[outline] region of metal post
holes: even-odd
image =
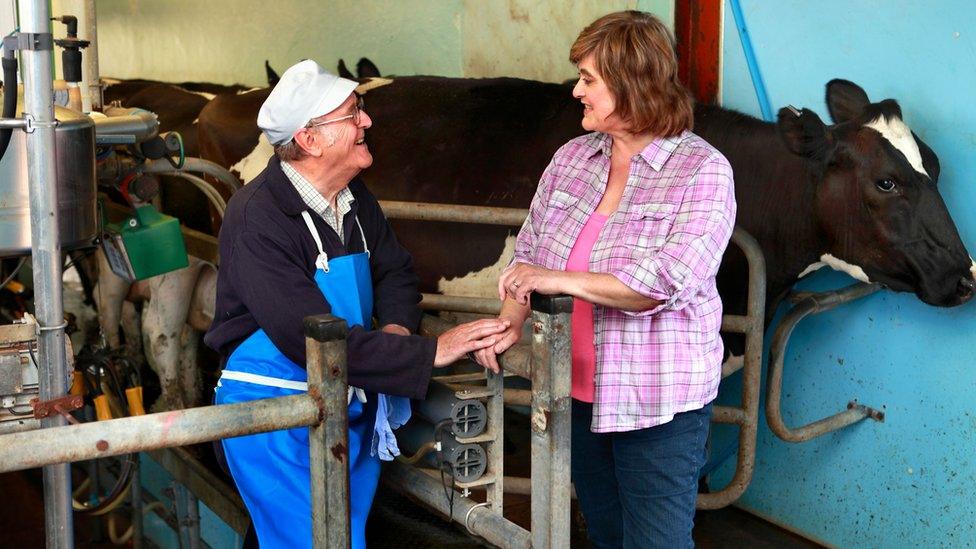
[[[533,393],[531,419],[531,469],[532,475],[531,526],[532,544],[533,548],[562,548],[570,546],[570,511],[571,367],[570,323],[573,302],[570,296],[545,296],[533,294],[531,299],[532,313],[532,387]]]
[[[133,533],[131,539],[134,549],[143,549],[143,508],[141,484],[141,460],[142,454],[138,453],[135,456],[135,460],[132,473],[131,489],[132,503],[132,515],[131,520]]]
[[[486,498],[491,505],[491,511],[500,517],[503,516],[504,482],[504,379],[503,373],[496,374],[486,369],[487,380],[486,387],[493,394],[488,397],[487,408],[487,415],[488,421],[487,432],[492,435],[492,440],[486,445],[488,466],[487,474],[494,476],[494,482],[488,486]]]
[[[103,99],[99,69],[97,30],[95,0],[84,0],[85,32],[82,38],[90,42],[84,54],[85,65],[86,69],[85,74],[88,83],[91,111],[101,111],[103,104]]]
[[[309,395],[321,402],[324,415],[317,424],[310,427],[310,464],[313,537],[313,546],[319,548],[348,548],[351,544],[349,501],[350,494],[348,460],[348,390],[345,340],[348,330],[347,322],[331,315],[316,315],[304,319],[304,330],[306,341]]]
[[[199,549],[201,545],[198,500],[182,483],[175,480],[172,484],[172,490],[178,527],[178,532],[181,548],[188,549]]]
[[[34,129],[26,137],[32,246],[33,282],[35,293],[35,312],[38,322],[39,398],[46,401],[67,394],[67,381],[61,277],[61,257],[55,152],[55,125],[52,80],[52,40],[48,2],[43,0],[19,0],[18,5],[21,34],[35,35],[35,39],[29,40],[30,46],[22,52],[25,88],[25,116],[34,118]],[[73,530],[71,508],[70,466],[66,463],[44,467],[45,534],[48,548],[73,548]],[[42,421],[42,427],[52,427],[66,424],[65,419],[59,415]]]

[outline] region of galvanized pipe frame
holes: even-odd
[[[713,422],[739,425],[739,432],[736,468],[732,480],[719,492],[699,493],[697,504],[698,509],[717,509],[727,506],[739,498],[748,486],[754,473],[762,360],[766,288],[766,273],[765,260],[758,242],[743,229],[736,227],[732,235],[732,242],[740,248],[747,259],[748,269],[747,307],[745,316],[727,315],[723,317],[722,330],[740,332],[745,335],[745,351],[742,361],[742,398],[740,407],[713,406]],[[737,368],[723,373],[723,377],[734,372]]]
[[[27,133],[26,139],[32,250],[33,282],[35,293],[35,315],[39,326],[38,341],[39,397],[43,401],[63,397],[68,390],[61,272],[62,258],[59,234],[60,216],[58,201],[55,140],[56,122],[54,114],[52,68],[53,46],[48,2],[44,0],[18,0],[19,28],[22,34],[36,36],[22,52],[25,108],[24,117],[32,120],[33,131]],[[46,545],[50,548],[73,548],[73,534],[70,465],[52,462],[43,469]],[[42,432],[60,430],[67,422],[61,415],[41,420]],[[31,436],[32,433],[17,433],[9,436]]]
[[[740,427],[736,470],[730,483],[720,491],[699,495],[697,506],[702,509],[717,509],[728,505],[740,497],[750,483],[754,469],[761,375],[765,311],[766,275],[765,260],[758,242],[742,228],[736,227],[731,240],[742,250],[747,260],[749,277],[746,315],[724,315],[722,325],[723,331],[742,333],[746,337],[744,357],[723,368],[722,378],[743,370],[742,407],[714,406],[713,422],[735,424]],[[458,205],[380,201],[381,206],[389,218],[503,225],[520,225],[527,215],[528,210],[512,208],[488,208]],[[496,299],[432,294],[423,294],[422,308],[429,310],[444,310],[485,314],[498,314],[501,305]],[[514,347],[499,358],[504,369],[532,380],[531,361]],[[511,403],[524,404],[528,395],[512,394]],[[424,321],[429,327],[442,322],[439,331],[443,331],[444,321],[429,320],[427,316]]]
[[[788,442],[804,442],[869,418],[879,421],[884,421],[884,412],[860,404],[855,401],[849,402],[846,410],[796,428],[788,428],[782,416],[781,403],[784,362],[788,341],[798,323],[811,314],[817,314],[877,292],[880,288],[875,284],[858,283],[839,290],[821,293],[807,294],[790,310],[777,327],[772,339],[769,355],[769,368],[767,384],[766,412],[767,422],[771,430],[781,439]]]
[[[346,322],[329,315],[318,315],[304,320],[308,355],[309,390],[305,394],[265,399],[230,405],[209,406],[88,423],[55,427],[0,436],[0,473],[58,464],[68,467],[71,462],[174,447],[276,430],[310,426],[311,487],[314,547],[349,547],[348,489],[348,430],[345,351]],[[70,512],[63,521],[60,534],[48,538],[48,547],[73,547]]]

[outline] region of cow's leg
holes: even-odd
[[[96,251],[97,281],[93,294],[98,312],[98,321],[103,335],[109,348],[116,349],[120,348],[119,326],[121,321],[123,302],[130,288],[130,283],[113,273],[101,249]]]
[[[147,360],[160,379],[162,393],[159,401],[154,406],[154,410],[180,409],[187,405],[179,380],[179,373],[181,337],[186,320],[193,288],[200,269],[200,260],[191,257],[190,267],[160,275],[149,280],[152,296],[143,312],[143,339]]]
[[[180,339],[179,370],[179,382],[184,395],[184,401],[187,407],[199,406],[206,403],[202,401],[203,393],[201,370],[197,360],[197,356],[200,338],[200,332],[196,331],[188,324],[184,324]]]

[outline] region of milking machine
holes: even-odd
[[[72,15],[48,16],[47,1],[20,1],[20,28],[3,39],[3,107],[0,129],[0,273],[4,324],[0,325],[0,434],[88,421],[143,414],[141,371],[120,353],[98,345],[82,347],[76,360],[66,333],[62,280],[67,255],[80,275],[86,271],[80,263],[100,245],[109,258],[114,272],[130,281],[144,279],[187,266],[187,255],[178,219],[160,213],[153,204],[159,185],[152,174],[169,172],[191,180],[221,212],[225,199],[201,175],[210,175],[233,190],[238,184],[229,173],[212,164],[186,157],[179,134],[158,134],[157,115],[148,111],[111,106],[99,112],[82,113],[82,66],[85,49],[95,44],[78,38],[78,19]],[[51,548],[71,546],[73,533],[70,510],[105,515],[124,501],[134,470],[135,456],[130,454],[114,460],[101,460],[83,465],[87,478],[73,488],[68,464],[44,467],[46,537]],[[108,223],[100,206],[99,185],[134,208],[133,214],[115,223]],[[56,46],[63,50],[64,85],[55,86],[51,79],[51,56]],[[67,37],[55,41],[49,27],[54,20],[67,26]],[[32,267],[33,285],[23,285],[17,278],[24,265]],[[24,88],[18,89],[18,55],[23,61]],[[34,316],[27,312],[33,297]],[[100,93],[93,106],[101,106]]]

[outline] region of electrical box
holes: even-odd
[[[114,273],[129,281],[141,280],[188,266],[188,258],[178,219],[160,213],[152,205],[145,205],[137,208],[134,215],[121,223],[106,225],[107,232],[103,237],[102,246],[109,263]]]

